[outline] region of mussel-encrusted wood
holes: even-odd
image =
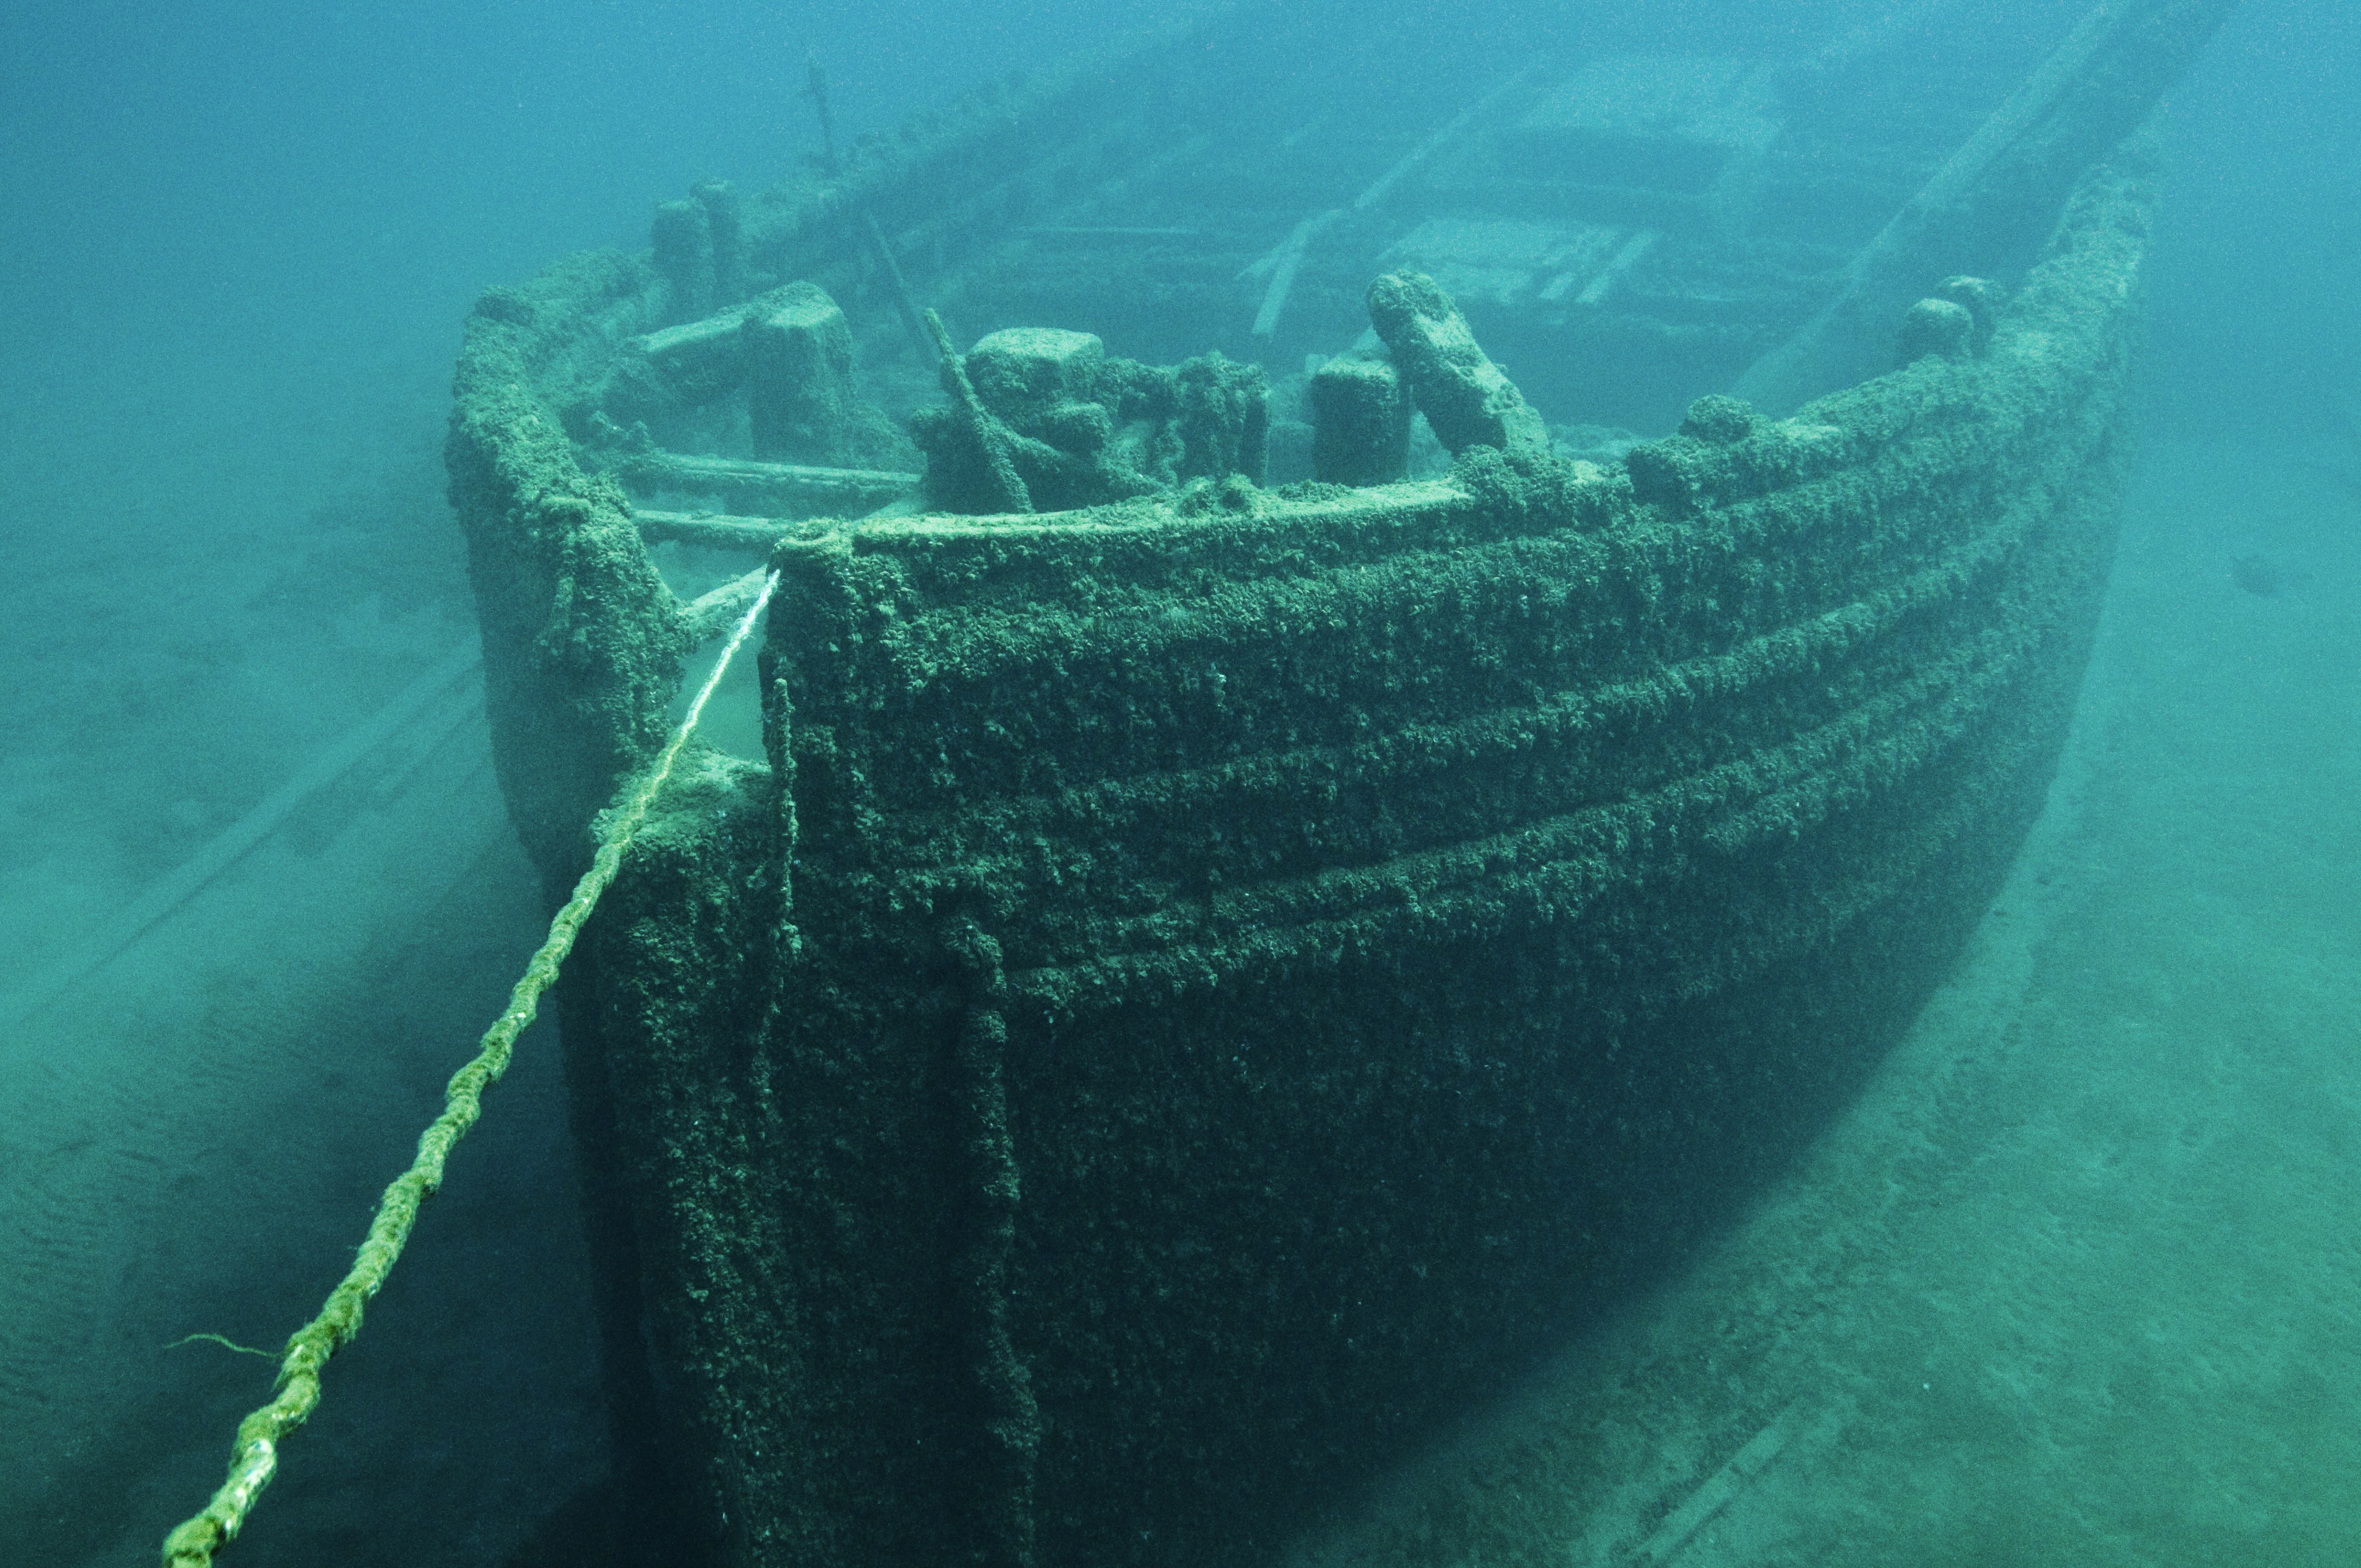
[[[1054,518],[880,520],[783,543],[764,672],[772,765],[713,762],[675,788],[596,922],[587,1003],[611,1103],[611,1177],[629,1196],[668,1444],[730,1563],[1157,1563],[1254,1554],[1337,1484],[1365,1474],[1529,1355],[1802,1137],[1935,983],[2040,804],[2081,674],[2115,520],[2120,400],[2147,204],[2140,173],[2121,162],[2089,178],[1980,358],[1931,358],[1768,423],[1721,400],[1612,473],[1471,448],[1446,482],[1269,493],[1238,484]]]

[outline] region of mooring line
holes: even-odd
[[[445,1109],[422,1135],[413,1163],[386,1189],[355,1264],[315,1317],[288,1340],[271,1400],[240,1422],[227,1477],[203,1511],[177,1526],[162,1545],[163,1568],[204,1568],[237,1532],[278,1468],[278,1444],[306,1420],[319,1400],[321,1375],[329,1358],[358,1334],[366,1304],[379,1292],[402,1251],[423,1200],[439,1189],[449,1151],[481,1115],[481,1095],[507,1069],[516,1039],[535,1016],[539,998],[553,981],[659,792],[705,707],[777,587],[775,572],[767,577],[656,762],[628,792],[621,809],[611,817],[596,855],[517,983],[506,1009],[481,1038],[478,1054],[448,1080]]]

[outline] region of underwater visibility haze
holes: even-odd
[[[2361,1152],[2361,18],[2332,0],[1651,0],[1651,4],[756,5],[62,5],[0,16],[0,274],[15,323],[0,369],[0,1517],[18,1562],[142,1564],[235,1474],[268,1476],[218,1552],[229,1564],[1445,1564],[2348,1563],[2361,1552],[2361,1278],[2352,1167]],[[600,843],[598,905],[366,1316],[346,1311],[309,1420],[259,1443],[255,1411]]]

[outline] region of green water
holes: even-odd
[[[17,237],[0,263],[16,328],[0,365],[0,1520],[10,1561],[72,1568],[152,1563],[156,1541],[218,1483],[237,1418],[268,1393],[269,1369],[188,1333],[269,1346],[313,1310],[541,927],[539,892],[504,821],[472,685],[297,805],[256,848],[116,958],[93,946],[120,916],[474,632],[438,453],[458,323],[477,291],[588,245],[642,243],[649,206],[710,171],[760,184],[808,148],[800,48],[828,54],[846,137],[983,77],[1141,22],[1152,9],[715,6],[106,7],[39,0],[0,16],[0,178]],[[2057,798],[1960,972],[1805,1164],[1668,1279],[1457,1432],[1352,1497],[1290,1555],[1309,1564],[2335,1564],[2360,1560],[2361,1266],[2353,1200],[2360,1117],[2361,508],[2343,399],[2361,388],[2353,10],[2341,0],[2250,0],[2160,116],[2169,170],[2152,260],[2148,424],[2100,650]],[[552,1508],[600,1481],[609,1461],[565,1087],[546,1029],[528,1043],[230,1564],[507,1563]],[[1696,47],[1766,50],[1881,6],[1664,5]],[[1981,25],[2060,28],[2079,6],[2032,0]],[[34,983],[64,973],[61,1003],[27,1022],[10,1011]],[[743,688],[725,742],[753,749]]]

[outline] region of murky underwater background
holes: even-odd
[[[268,1391],[265,1364],[189,1333],[269,1347],[312,1313],[541,929],[538,891],[501,815],[472,677],[419,683],[474,637],[460,543],[443,499],[439,444],[459,323],[477,292],[583,247],[643,245],[649,210],[708,173],[756,187],[814,145],[804,50],[828,67],[841,135],[878,128],[981,79],[1143,29],[1163,14],[1148,3],[816,9],[741,5],[70,5],[38,0],[0,15],[0,281],[10,314],[0,366],[0,1523],[17,1563],[136,1563],[217,1485],[236,1420]],[[2101,645],[2053,805],[1959,974],[1802,1170],[1658,1293],[1299,1547],[1304,1563],[1596,1562],[1622,1525],[1705,1474],[1747,1484],[1656,1560],[1686,1563],[2349,1563],[2361,1554],[2361,20],[2335,0],[2248,0],[2163,111],[2169,176],[2151,268],[2143,448]],[[230,1563],[504,1563],[604,1464],[605,1440],[554,1042],[532,1038]],[[1576,49],[1600,33],[1775,53],[1899,6],[1691,3],[1594,16],[1577,7],[1422,7],[1424,25]],[[412,721],[286,811],[271,804],[397,700]],[[1809,1389],[1763,1433],[1720,1431],[1703,1417],[1745,1383]],[[1963,26],[2054,28],[2079,5],[1958,6]],[[243,821],[270,828],[217,875],[196,877]]]

